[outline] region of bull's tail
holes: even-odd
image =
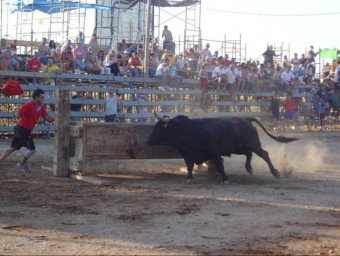
[[[260,126],[269,137],[277,141],[278,142],[284,143],[288,143],[293,141],[298,140],[298,138],[292,137],[293,138],[289,138],[282,136],[275,136],[269,133],[266,129],[262,124],[262,123],[255,118],[247,118],[248,120],[253,121],[260,125]]]

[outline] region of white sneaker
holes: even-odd
[[[31,171],[26,164],[24,164],[20,162],[18,162],[17,164],[17,168],[18,166],[20,168],[22,172],[27,173],[31,173]]]

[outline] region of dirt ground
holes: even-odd
[[[69,178],[57,178],[41,166],[52,166],[53,141],[44,139],[36,139],[37,152],[29,164],[33,171],[30,175],[21,173],[15,165],[25,150],[18,151],[7,159],[0,167],[0,255],[7,255],[167,255],[233,255],[240,254],[331,255],[340,255],[340,136],[313,137],[302,135],[299,141],[286,145],[279,144],[261,135],[263,147],[269,151],[274,164],[284,176],[278,181],[270,173],[263,161],[254,155],[253,162],[254,176],[247,174],[244,168],[245,156],[234,156],[225,159],[225,166],[232,183],[224,186],[218,185],[220,178],[217,173],[209,172],[203,167],[195,171],[193,185],[184,185],[185,171],[183,160],[118,161],[98,167],[99,172],[97,176],[109,180],[111,185],[100,186]],[[6,148],[10,144],[10,139],[1,139],[0,149]]]

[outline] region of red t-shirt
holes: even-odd
[[[39,105],[34,101],[32,100],[27,102],[19,109],[20,119],[18,123],[18,126],[20,126],[32,131],[36,124],[40,116],[44,117],[47,116],[47,113],[43,106],[44,105]]]
[[[291,99],[287,99],[284,105],[285,110],[289,112],[291,112],[295,111],[297,106],[295,100]]]
[[[39,72],[41,66],[41,62],[40,61],[35,59],[32,59],[28,61],[28,70],[34,72]]]

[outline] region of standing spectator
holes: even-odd
[[[289,121],[293,121],[295,125],[297,130],[299,129],[297,121],[297,104],[293,97],[291,92],[288,92],[287,97],[284,103],[285,116],[285,120],[289,122]]]
[[[42,40],[41,44],[38,47],[39,58],[40,62],[44,65],[47,65],[49,55],[51,54],[50,49],[48,45],[47,44],[47,38],[44,37]]]
[[[282,53],[280,54],[276,54],[274,50],[273,51],[273,46],[271,45],[269,46],[268,46],[266,51],[263,54],[264,59],[264,63],[266,67],[274,67],[274,57],[277,57],[282,55]]]
[[[95,33],[93,33],[91,38],[89,42],[89,47],[91,47],[94,52],[97,52],[98,50],[99,44],[97,38],[97,34]]]
[[[164,29],[162,33],[162,38],[164,38],[163,43],[163,50],[169,50],[170,47],[173,40],[172,34],[170,30],[168,30],[168,26],[166,25],[165,24]]]
[[[79,43],[82,47],[85,43],[85,36],[82,31],[79,31],[78,36],[76,38],[76,43]]]
[[[298,74],[299,67],[301,63],[297,53],[294,53],[294,57],[292,58],[290,62],[291,62],[292,67],[292,71],[296,78],[297,76],[297,72]]]
[[[203,58],[208,61],[209,63],[210,61],[210,59],[212,56],[210,49],[209,51],[210,45],[208,42],[205,46],[205,48],[201,51],[201,55],[205,57]]]
[[[71,96],[71,100],[79,99],[81,100],[92,99],[92,96],[90,94],[86,95],[81,91],[77,91],[77,93]],[[71,105],[70,103],[70,111],[74,111],[78,112],[81,111],[82,106],[83,104],[76,103],[72,103]],[[69,118],[71,119],[69,120],[76,121],[81,121],[81,118],[78,116],[74,116]]]
[[[276,91],[271,99],[270,108],[272,114],[272,118],[274,123],[274,129],[278,126],[280,119],[280,100]]]
[[[105,113],[105,119],[104,117],[105,122],[114,122],[116,117],[119,111],[120,112],[122,110],[121,101],[117,94],[116,93],[115,94],[112,86],[111,85],[108,89],[108,94],[105,98],[103,103],[101,107],[102,111],[106,112]]]
[[[3,38],[1,39],[0,50],[0,58],[2,57],[5,52],[9,50],[7,44],[7,42],[5,38]]]
[[[325,62],[327,63],[323,66],[322,71],[322,78],[325,79],[330,75],[331,67],[329,63],[330,62]]]
[[[21,161],[16,164],[22,171],[26,173],[32,172],[26,164],[28,160],[36,151],[35,146],[31,132],[35,126],[40,116],[44,119],[49,122],[53,122],[54,118],[48,115],[43,105],[44,93],[41,89],[36,89],[32,96],[33,100],[27,102],[21,107],[17,113],[12,114],[20,119],[14,129],[14,136],[13,136],[10,148],[3,152],[0,158],[0,164],[12,153],[22,147],[26,147],[28,149],[24,155]]]
[[[315,62],[315,57],[320,53],[318,52],[315,53],[314,51],[314,47],[312,46],[310,46],[310,50],[308,51],[307,58],[309,60],[312,62]]]

